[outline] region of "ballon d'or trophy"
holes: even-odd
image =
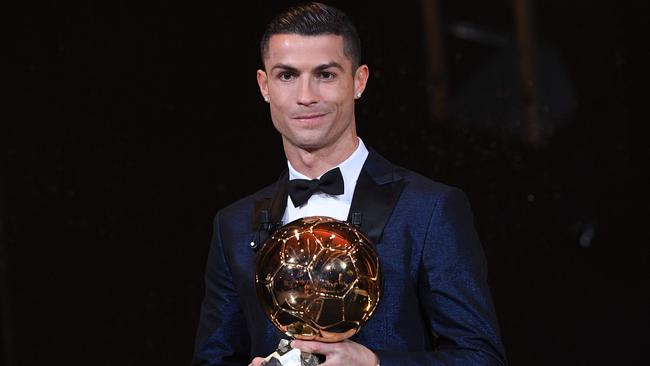
[[[265,242],[257,256],[255,281],[258,298],[266,315],[279,330],[292,339],[311,340],[326,342],[338,342],[346,339],[357,333],[374,312],[381,297],[382,282],[378,256],[367,238],[354,226],[332,218],[315,216],[299,219],[280,228]],[[288,340],[284,339],[280,343],[276,352],[266,358],[266,366],[312,366],[322,362],[322,357],[290,348]]]

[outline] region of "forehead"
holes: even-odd
[[[306,67],[336,62],[342,65],[346,68],[351,68],[351,63],[345,54],[344,49],[344,41],[341,36],[333,35],[328,35],[306,36],[294,34],[277,34],[270,37],[267,56],[265,62],[267,67],[272,67],[276,64],[283,64],[292,66],[297,68]]]

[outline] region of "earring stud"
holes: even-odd
[[[356,98],[359,99],[361,97],[362,93],[360,92],[359,91],[356,95]]]
[[[264,101],[268,103],[269,101],[269,97],[265,95],[264,98],[263,96]]]

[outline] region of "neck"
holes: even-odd
[[[344,161],[353,154],[357,148],[359,143],[356,134],[351,135],[340,139],[335,144],[312,150],[298,148],[290,145],[284,140],[285,153],[293,168],[302,174],[312,179],[318,177]]]

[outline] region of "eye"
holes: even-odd
[[[281,72],[278,74],[278,78],[282,81],[291,81],[294,77],[295,76],[293,73],[284,71],[286,72]]]
[[[336,74],[332,72],[327,71],[324,71],[320,72],[320,78],[324,80],[331,80],[335,78],[336,76]]]

